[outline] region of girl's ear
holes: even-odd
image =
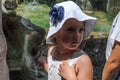
[[[53,33],[53,38],[56,38],[57,34],[56,32],[54,35]]]
[[[56,33],[52,35],[51,40],[54,46],[55,44],[56,46],[56,35],[57,37]]]

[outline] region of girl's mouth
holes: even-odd
[[[79,44],[79,42],[72,42],[72,44]]]

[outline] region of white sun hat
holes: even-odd
[[[52,35],[59,31],[63,25],[66,20],[70,18],[74,18],[78,20],[79,21],[85,21],[85,32],[84,37],[87,37],[89,34],[93,29],[96,24],[96,22],[97,18],[92,17],[85,14],[80,8],[77,4],[72,1],[65,1],[60,3],[59,3],[53,6],[54,8],[55,6],[58,10],[58,7],[62,6],[64,10],[63,17],[61,21],[57,22],[57,24],[54,24],[53,20],[52,22],[52,16],[50,16],[50,26],[47,37],[46,38],[46,44],[53,44],[53,42],[51,40]]]

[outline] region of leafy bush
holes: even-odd
[[[112,22],[116,15],[111,13],[107,13],[109,14],[106,14],[106,18],[111,22]]]

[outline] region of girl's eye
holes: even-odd
[[[84,31],[84,29],[79,29],[79,31],[80,33]]]
[[[71,32],[74,31],[74,30],[70,28],[71,29],[67,29],[67,31]]]

